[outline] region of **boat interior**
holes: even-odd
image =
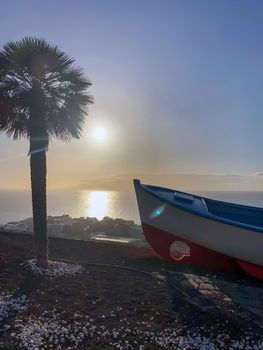
[[[200,214],[208,213],[213,215],[219,217],[231,220],[237,222],[243,223],[263,228],[263,208],[249,206],[227,202],[220,201],[186,193],[169,189],[152,186],[146,186],[151,190],[155,192],[156,194],[169,201],[179,204],[179,205],[192,210]]]

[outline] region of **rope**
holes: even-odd
[[[162,282],[162,283],[167,282],[169,286],[176,290],[181,294],[187,299],[190,299],[190,296],[185,292],[178,287],[173,284],[165,279],[166,278],[157,275],[153,273],[143,270],[126,266],[111,264],[95,263],[82,261],[78,260],[62,259],[49,259],[55,261],[59,261],[67,263],[77,263],[83,265],[92,266],[96,266],[110,268],[121,269],[131,271],[138,273],[140,273],[158,280]]]

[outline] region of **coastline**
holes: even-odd
[[[86,241],[89,240],[119,241],[123,243],[137,244],[140,245],[146,244],[141,226],[135,223],[131,220],[125,220],[120,218],[112,219],[114,218],[105,217],[101,220],[94,218],[85,217],[77,218],[72,218],[68,215],[64,215],[58,216],[47,216],[48,236],[53,237],[82,240]],[[14,233],[20,233],[33,234],[33,218],[28,218],[20,221],[11,222],[1,226],[0,229],[5,232]]]

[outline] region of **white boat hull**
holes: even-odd
[[[260,267],[263,267],[263,233],[218,221],[211,218],[195,214],[168,203],[161,198],[144,189],[141,185],[135,186],[140,215],[143,226],[149,229],[153,228],[166,233],[175,237],[175,239],[180,238],[184,240],[242,262],[254,264]],[[148,238],[150,233],[147,233]]]

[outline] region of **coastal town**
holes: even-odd
[[[85,217],[73,218],[69,215],[65,214],[60,216],[48,216],[47,221],[48,236],[82,240],[99,240],[123,243],[133,244],[141,246],[146,244],[142,231],[141,226],[136,224],[131,220],[126,220],[119,218],[104,217],[101,221],[96,218]],[[33,218],[31,217],[20,221],[12,222],[0,226],[0,230],[3,231],[13,233],[26,233],[33,234]]]

